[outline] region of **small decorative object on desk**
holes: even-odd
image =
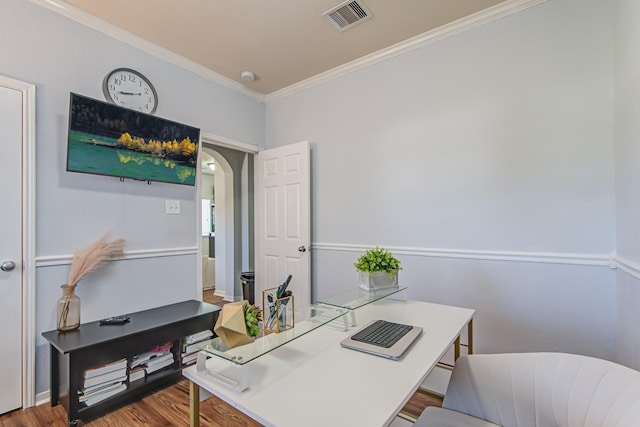
[[[223,305],[221,312],[215,324],[214,331],[229,348],[236,347],[254,342],[255,338],[259,333],[259,329],[258,322],[261,318],[261,313],[258,307],[250,305],[247,300],[240,301]]]
[[[294,327],[295,322],[294,311],[294,297],[290,290],[279,293],[280,288],[273,288],[263,291],[263,306],[268,307],[269,311],[268,316],[265,314],[264,325],[264,330],[265,334],[272,333],[277,333],[285,331]],[[281,294],[281,298],[276,296]]]
[[[259,323],[262,319],[262,312],[260,308],[256,305],[246,304],[244,308],[245,317],[247,332],[250,336],[255,337],[259,335],[260,331]]]
[[[389,250],[377,246],[373,249],[369,249],[361,256],[360,256],[354,266],[360,274],[359,287],[364,290],[369,291],[398,287],[398,271],[402,269],[399,260],[393,256]]]
[[[68,331],[76,329],[80,326],[80,300],[75,294],[75,288],[80,280],[90,273],[98,269],[107,260],[123,254],[125,239],[109,240],[110,233],[106,233],[96,241],[87,247],[75,253],[72,259],[68,284],[62,285],[63,295],[57,302],[57,314],[56,321],[57,329],[61,331]]]

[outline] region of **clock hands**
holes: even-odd
[[[123,91],[117,91],[116,93],[124,95],[142,95],[142,93],[125,92]]]

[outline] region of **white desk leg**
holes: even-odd
[[[199,427],[200,409],[200,400],[199,398],[200,388],[197,384],[192,381],[189,381],[189,391],[190,413],[190,427]]]
[[[471,319],[468,324],[467,326],[468,332],[468,346],[467,353],[469,354],[473,354],[473,319]]]

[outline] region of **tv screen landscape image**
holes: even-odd
[[[127,178],[138,180],[163,182],[195,186],[197,167],[200,129],[90,98],[71,93],[70,102],[67,153],[67,171]]]

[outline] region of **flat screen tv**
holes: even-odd
[[[71,93],[70,103],[67,149],[67,171],[134,179],[149,182],[153,181],[189,185],[195,185],[199,146],[200,129],[97,100]]]

